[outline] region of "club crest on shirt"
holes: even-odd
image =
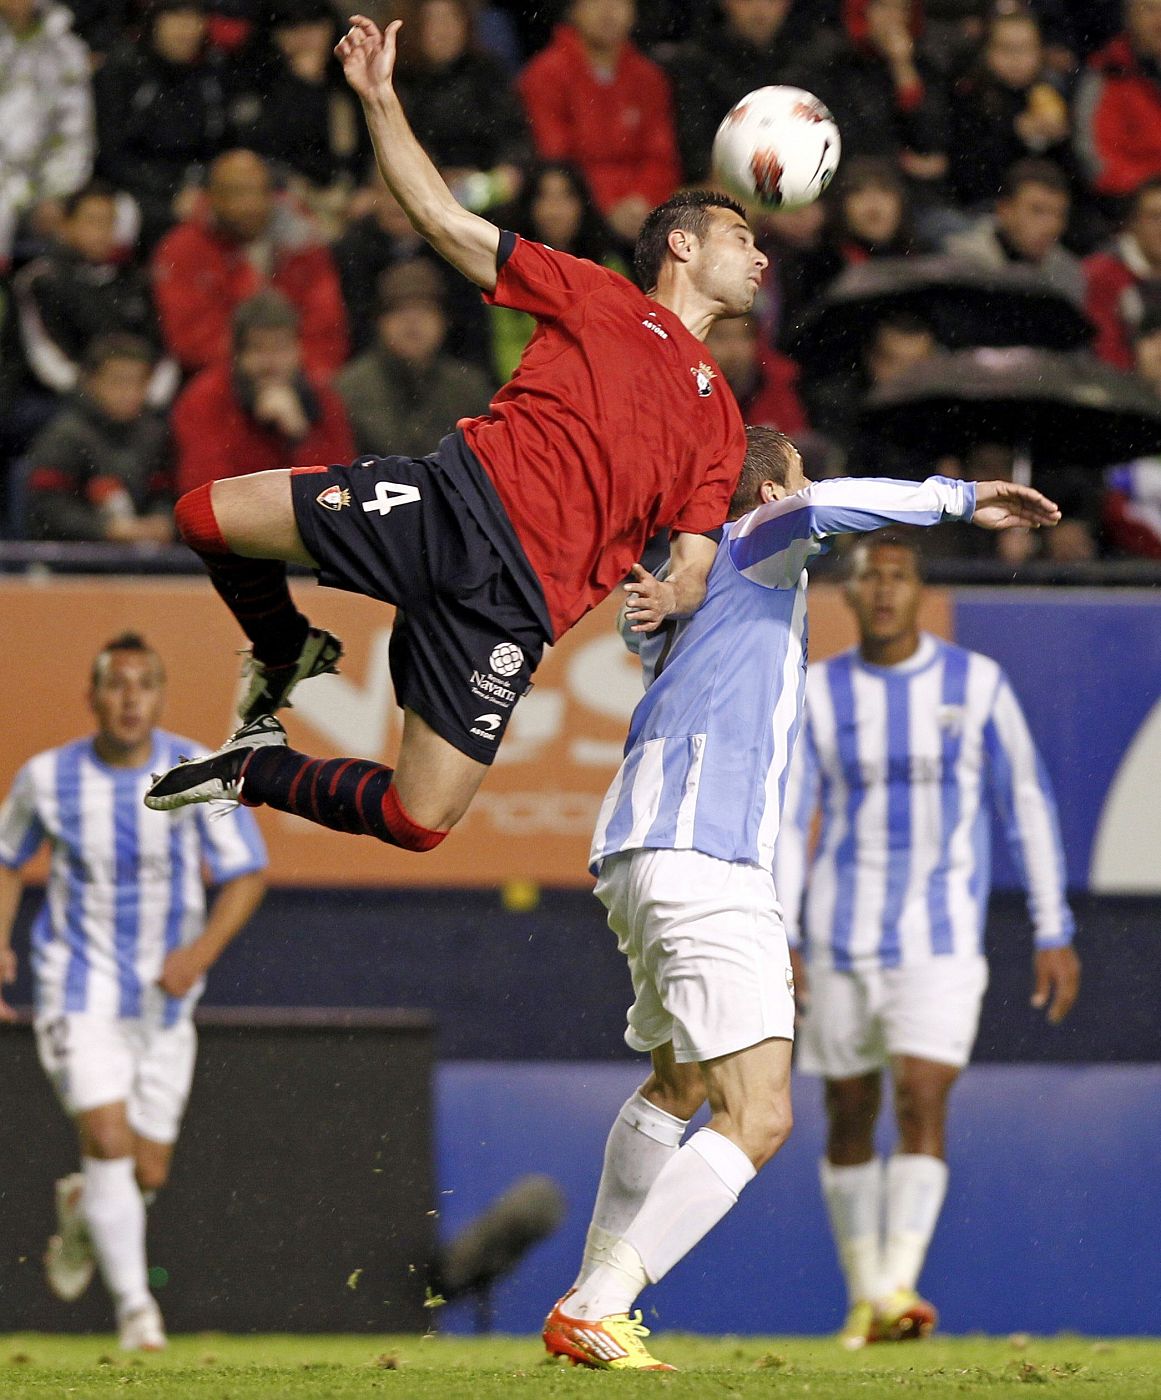
[[[323,490],[316,498],[318,504],[328,510],[336,512],[351,504],[351,494],[346,488],[333,484]]]
[[[962,733],[965,721],[965,706],[945,704],[938,707],[936,716],[939,729],[950,735],[956,735]]]
[[[704,398],[709,396],[712,392],[712,380],[717,377],[714,371],[706,362],[700,362],[696,367],[692,367],[690,372],[694,375],[697,385],[698,395]]]

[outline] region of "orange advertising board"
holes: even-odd
[[[339,834],[267,809],[258,814],[271,854],[271,879],[283,885],[375,885],[482,886],[517,879],[558,886],[585,884],[588,843],[601,799],[619,760],[628,720],[641,691],[638,663],[625,650],[614,628],[616,602],[611,598],[545,654],[532,691],[518,706],[498,758],[468,814],[437,851],[417,857],[365,838]],[[91,726],[84,695],[92,659],[106,641],[125,629],[140,631],[161,651],[170,677],[164,727],[215,746],[235,727],[241,637],[227,611],[203,579],[7,579],[0,580],[0,636],[9,671],[0,693],[0,786],[5,792],[15,771],[32,753],[72,740]],[[359,755],[390,763],[401,728],[387,666],[393,610],[383,605],[305,582],[294,586],[300,604],[315,622],[341,635],[347,651],[340,676],[318,678],[300,687],[286,722],[292,745],[315,755]],[[852,643],[854,632],[838,588],[822,585],[810,589],[810,655],[820,659]],[[928,591],[924,625],[950,637],[950,596],[934,589]]]

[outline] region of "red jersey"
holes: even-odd
[[[462,423],[463,437],[488,474],[544,592],[555,637],[562,634],[615,588],[641,555],[646,540],[659,528],[699,534],[723,524],[747,447],[738,405],[705,346],[672,314],[614,271],[519,238],[500,270],[492,302],[533,314],[539,324],[512,379],[495,395],[489,415]]]

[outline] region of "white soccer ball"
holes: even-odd
[[[810,204],[820,196],[833,178],[841,156],[841,138],[831,113],[817,97],[803,89],[785,86],[768,86],[755,90],[738,101],[720,124],[713,143],[713,166],[718,180],[742,202],[774,209],[792,209]]]

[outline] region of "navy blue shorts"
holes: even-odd
[[[398,610],[390,648],[390,666],[398,704],[413,710],[456,749],[484,764],[491,764],[517,701],[529,689],[546,641],[543,624],[487,534],[433,454],[429,458],[365,457],[350,465],[292,470],[292,498],[299,531],[318,568],[318,582],[394,604]]]

